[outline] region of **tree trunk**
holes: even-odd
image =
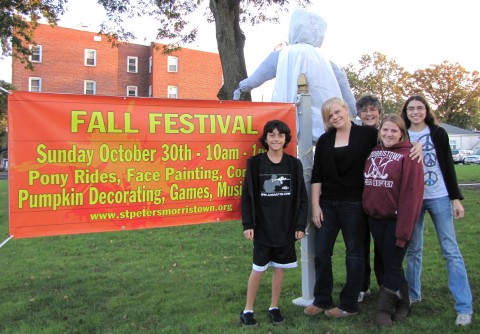
[[[223,76],[224,82],[217,95],[220,100],[231,100],[233,97],[234,90],[238,88],[239,82],[247,77],[247,74],[244,55],[245,36],[241,30],[239,22],[240,0],[210,0],[210,8],[215,19],[216,35],[218,49],[222,66]],[[247,98],[244,93],[241,98],[251,100],[250,93]]]

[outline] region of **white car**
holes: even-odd
[[[464,164],[480,164],[480,150],[476,150],[471,154],[466,156],[463,161]]]
[[[462,150],[455,149],[453,149],[451,150],[452,154],[452,157],[455,164],[462,163],[464,162],[464,158],[469,155],[473,153],[472,152],[471,150],[460,149]]]

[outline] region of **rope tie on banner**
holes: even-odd
[[[5,240],[0,244],[0,248],[2,248],[8,241],[14,237],[14,235],[11,235],[10,237]]]

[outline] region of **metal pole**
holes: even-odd
[[[11,92],[7,90],[0,86],[0,91],[5,92],[3,93],[11,94]]]
[[[14,235],[10,235],[9,237],[0,244],[0,248],[1,248],[10,240],[14,237]]]
[[[308,196],[308,222],[305,236],[301,241],[301,262],[302,284],[302,296],[293,300],[294,305],[305,306],[312,304],[314,298],[313,294],[313,290],[315,282],[314,253],[314,235],[315,231],[311,222],[311,177],[313,165],[312,125],[311,108],[311,96],[308,92],[308,85],[305,74],[301,73],[298,79],[297,114],[299,127],[298,131],[298,147],[297,154],[303,165],[305,184]]]

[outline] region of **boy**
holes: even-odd
[[[243,326],[256,326],[257,322],[254,318],[253,306],[262,275],[269,266],[273,267],[271,304],[268,313],[273,325],[284,323],[284,318],[278,307],[278,303],[284,276],[284,269],[297,267],[297,261],[295,249],[295,240],[303,238],[307,222],[308,200],[303,174],[303,167],[299,159],[283,152],[291,140],[291,132],[287,124],[278,120],[272,120],[265,124],[260,142],[267,151],[250,158],[247,163],[247,171],[242,193],[242,215],[243,233],[246,239],[253,240],[253,264],[248,284],[245,310],[240,312],[240,321]]]

